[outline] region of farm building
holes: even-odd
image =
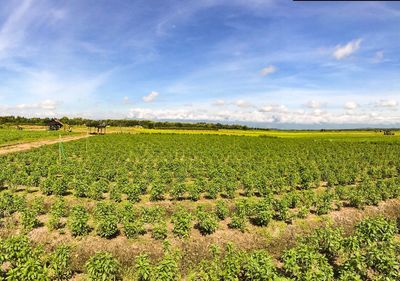
[[[395,133],[393,131],[389,130],[385,130],[383,131],[384,135],[395,135]]]
[[[62,128],[65,125],[59,120],[54,118],[52,119],[51,120],[47,122],[48,129],[52,131],[58,130]]]
[[[103,122],[104,123],[96,122],[92,122],[88,124],[86,124],[86,125],[88,129],[90,134],[105,134],[106,132],[106,130],[107,124]]]

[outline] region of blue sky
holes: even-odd
[[[281,0],[128,1],[80,0],[3,0],[0,5],[0,110],[2,115],[15,114],[30,116],[77,116],[93,118],[129,118],[220,121],[231,122],[257,122],[278,127],[285,124],[308,126],[332,124],[369,124],[400,125],[399,103],[400,97],[400,2],[296,2]]]

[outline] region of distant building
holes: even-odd
[[[51,120],[47,122],[48,130],[55,131],[61,129],[64,125],[61,121],[55,118],[51,119]]]
[[[393,131],[389,130],[383,130],[384,135],[395,135],[395,133]]]
[[[88,129],[90,134],[105,134],[106,132],[106,130],[107,124],[103,122],[103,123],[98,122],[94,121],[85,125],[89,128]],[[93,129],[95,130],[92,130]]]

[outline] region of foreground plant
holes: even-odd
[[[121,267],[119,263],[110,253],[104,252],[100,252],[91,257],[88,261],[85,266],[88,278],[91,281],[116,281],[121,280]]]

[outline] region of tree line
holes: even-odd
[[[100,124],[104,123],[111,126],[118,126],[129,127],[140,126],[144,128],[171,129],[205,130],[231,129],[248,130],[249,126],[234,124],[208,123],[204,122],[198,122],[194,123],[186,122],[154,121],[149,120],[113,119],[107,119],[97,120],[81,118],[75,118],[63,117],[59,119],[62,123],[72,126]],[[31,118],[19,116],[0,116],[0,125],[46,125],[52,118]]]

